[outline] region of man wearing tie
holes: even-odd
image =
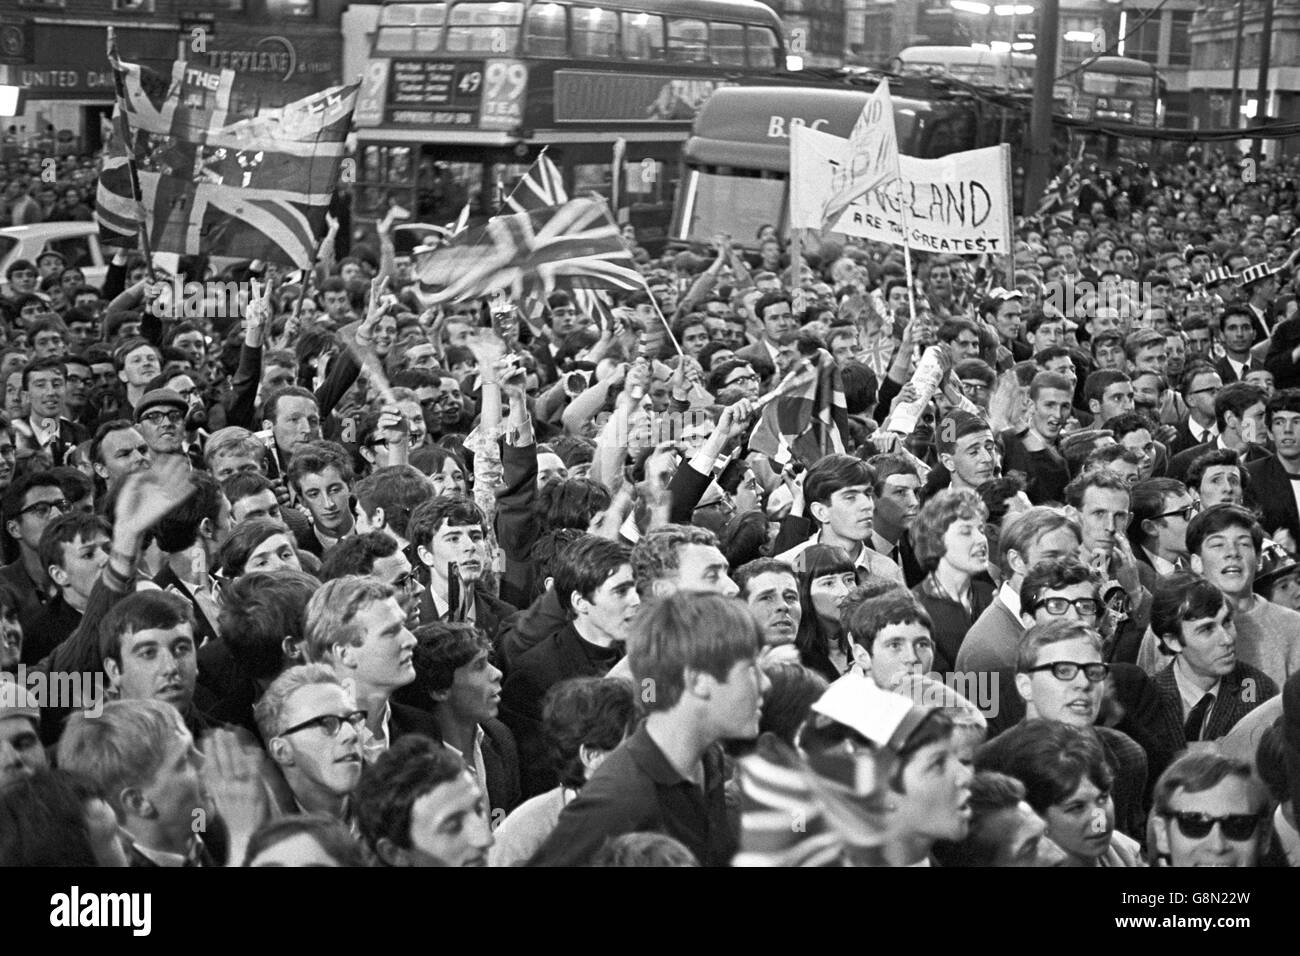
[[[1219,739],[1257,705],[1277,694],[1277,685],[1262,672],[1237,659],[1233,608],[1218,587],[1191,573],[1181,572],[1161,581],[1153,602],[1151,628],[1174,659],[1155,674],[1155,682],[1172,721],[1182,727],[1186,743]]]

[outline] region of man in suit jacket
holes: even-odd
[[[1215,740],[1225,735],[1250,711],[1279,692],[1276,684],[1263,672],[1237,659],[1235,630],[1230,626],[1234,612],[1223,592],[1203,578],[1188,573],[1175,575],[1162,582],[1160,597],[1152,611],[1151,629],[1164,646],[1175,655],[1173,660],[1155,673],[1155,682],[1163,701],[1169,723],[1182,727],[1182,743]]]
[[[1266,398],[1262,389],[1244,382],[1235,382],[1222,388],[1214,398],[1214,408],[1219,434],[1213,441],[1187,449],[1171,458],[1165,475],[1184,482],[1188,470],[1197,457],[1209,451],[1221,448],[1238,452],[1244,464],[1265,456],[1268,452],[1263,446],[1265,423],[1264,413]]]
[[[1172,457],[1195,446],[1212,443],[1218,434],[1218,426],[1214,411],[1214,398],[1223,386],[1223,379],[1213,367],[1203,362],[1190,365],[1182,378],[1182,394],[1188,408],[1188,415],[1180,419],[1175,425],[1175,437],[1169,444],[1169,452]]]
[[[518,609],[491,596],[481,582],[488,568],[488,557],[485,552],[486,518],[472,501],[452,496],[440,496],[423,503],[412,513],[408,526],[408,537],[421,562],[428,569],[429,583],[420,596],[421,622],[428,623],[438,621],[463,621],[474,624],[490,638],[495,641],[502,622]]]
[[[778,356],[781,344],[796,328],[790,297],[783,291],[766,292],[757,300],[754,307],[755,316],[762,322],[763,334],[759,341],[737,351],[735,358],[752,363],[761,363],[762,367],[770,366],[779,370]],[[761,365],[755,364],[756,369]]]
[[[640,603],[633,580],[629,549],[622,544],[586,535],[566,548],[555,569],[553,590],[570,619],[566,625],[513,660],[502,694],[502,718],[516,736],[523,770],[523,796],[527,798],[553,788],[555,783],[541,730],[544,697],[550,688],[563,680],[583,676],[603,676],[621,659],[628,629]]]
[[[1264,369],[1263,361],[1251,353],[1257,337],[1256,316],[1245,303],[1226,306],[1220,318],[1221,338],[1226,354],[1214,364],[1225,384],[1243,380],[1248,372]]]
[[[1280,528],[1291,535],[1291,550],[1300,542],[1300,509],[1297,505],[1297,491],[1300,487],[1300,391],[1288,389],[1276,393],[1267,403],[1265,410],[1265,424],[1274,440],[1275,454],[1247,465],[1250,481],[1248,491],[1250,498],[1261,508],[1265,533],[1275,537]]]

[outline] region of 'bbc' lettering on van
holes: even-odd
[[[768,138],[789,139],[789,127],[800,126],[807,126],[815,130],[822,130],[830,121],[821,117],[810,122],[800,117],[786,117],[776,114],[770,116],[767,134]]]

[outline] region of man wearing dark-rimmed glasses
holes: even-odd
[[[3,514],[5,531],[18,544],[18,557],[12,562],[0,568],[0,589],[7,597],[9,605],[17,609],[20,621],[26,628],[40,610],[54,598],[57,592],[39,558],[39,543],[42,534],[51,521],[69,510],[69,504],[57,480],[46,472],[31,474],[11,485],[3,498]]]
[[[1145,822],[1143,800],[1148,770],[1147,755],[1142,746],[1122,731],[1097,725],[1107,678],[1112,666],[1104,661],[1102,639],[1093,625],[1102,608],[1095,579],[1085,585],[1073,584],[1024,604],[1045,617],[1046,623],[1036,623],[1023,634],[1018,651],[1015,686],[1026,707],[1026,718],[1057,721],[1094,733],[1115,776],[1114,797],[1116,827],[1136,839],[1143,839]],[[1070,606],[1054,615],[1051,608],[1064,602]],[[1073,594],[1083,586],[1092,590],[1087,596]],[[1077,561],[1061,562],[1083,568]],[[1032,571],[1025,584],[1031,584]]]
[[[296,811],[306,813],[326,813],[342,821],[350,818],[349,798],[361,776],[363,765],[362,737],[366,714],[358,709],[351,693],[343,687],[331,668],[319,663],[292,667],[278,675],[255,706],[254,715],[269,756],[275,761],[292,793]]]
[[[1267,822],[1267,795],[1252,774],[1248,763],[1210,751],[1194,751],[1183,755],[1162,774],[1154,789],[1152,818],[1156,852],[1172,867],[1214,866],[1219,867],[1256,867],[1267,845],[1271,829]]]

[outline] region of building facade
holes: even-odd
[[[1300,119],[1300,0],[1273,0],[1273,17],[1270,32],[1270,63],[1267,78],[1268,95],[1262,109],[1257,97],[1264,22],[1264,4],[1259,0],[1213,0],[1200,6],[1191,25],[1191,53],[1189,109],[1193,125],[1199,128],[1245,127],[1260,115],[1291,121]],[[1300,151],[1300,138],[1264,142],[1266,155],[1293,155]],[[1237,114],[1234,118],[1233,74],[1236,72]],[[1238,14],[1240,9],[1241,43],[1237,41]]]

